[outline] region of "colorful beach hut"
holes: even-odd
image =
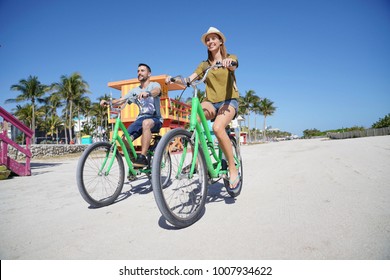
[[[181,102],[169,96],[171,91],[183,90],[185,86],[177,84],[172,84],[166,85],[165,82],[167,75],[160,75],[158,76],[151,76],[150,80],[159,83],[161,86],[162,92],[160,100],[161,114],[164,120],[163,126],[160,131],[160,135],[164,135],[169,130],[179,127],[183,127],[189,122],[191,106],[183,102]],[[108,82],[108,86],[121,91],[121,96],[127,95],[128,91],[140,85],[138,78],[112,82]],[[129,104],[121,111],[121,120],[127,128],[132,122],[134,122],[139,112],[137,105],[133,104]],[[133,143],[136,148],[140,148],[141,142],[140,137]],[[115,119],[110,119],[109,123],[115,123]]]

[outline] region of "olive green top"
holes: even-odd
[[[221,102],[230,99],[238,98],[239,96],[238,90],[236,84],[234,72],[226,68],[216,68],[209,71],[208,75],[205,81],[206,85],[206,99],[204,100],[214,103]],[[208,61],[204,61],[200,63],[195,71],[195,73],[199,75],[200,80],[203,76],[203,71],[212,64]],[[234,59],[238,64],[238,58],[234,55],[228,55],[228,57]]]

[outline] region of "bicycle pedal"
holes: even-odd
[[[228,174],[224,174],[220,175],[220,178],[226,180],[228,180],[229,179],[227,175]]]
[[[133,175],[128,175],[127,178],[129,181],[135,181],[137,178],[137,176]]]

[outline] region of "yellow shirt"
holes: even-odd
[[[226,68],[217,68],[209,71],[208,75],[205,81],[206,85],[206,99],[204,100],[214,103],[221,102],[229,99],[238,98],[239,94],[236,86],[235,79],[234,71],[231,71]],[[195,73],[199,75],[200,80],[203,76],[203,72],[210,64],[207,60],[200,63],[195,71]],[[228,57],[238,62],[237,56],[233,55],[228,55]]]

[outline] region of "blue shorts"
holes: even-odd
[[[238,103],[237,99],[229,99],[221,102],[213,103],[210,102],[216,110],[217,114],[215,115],[217,115],[219,110],[222,106],[227,105],[232,106],[235,110],[235,115],[233,119],[235,119],[237,117],[238,113]],[[216,119],[215,118],[211,120],[212,122]]]
[[[152,133],[159,133],[160,130],[162,126],[162,124],[159,117],[158,117],[147,115],[143,116],[141,116],[136,119],[134,123],[133,123],[127,128],[128,132],[133,139],[134,140],[141,136],[142,134],[142,126],[143,120],[147,119],[151,119],[154,121],[154,125],[152,129],[151,130]]]

